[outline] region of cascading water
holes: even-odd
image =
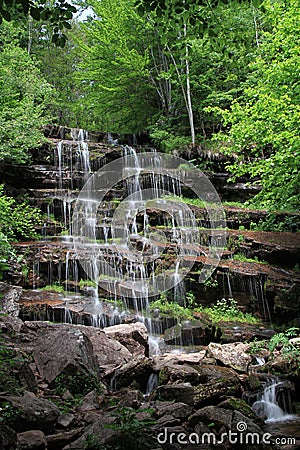
[[[270,383],[267,383],[260,399],[255,402],[252,407],[256,414],[262,418],[267,422],[285,421],[292,420],[297,417],[285,411],[278,403],[277,397],[279,388],[284,386],[285,381],[280,381],[276,379],[272,379]],[[285,409],[291,410],[291,402],[290,397],[285,396]]]

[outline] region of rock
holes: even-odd
[[[228,430],[230,426],[232,419],[232,415],[233,415],[232,411],[221,408],[214,406],[207,406],[197,411],[191,416],[189,418],[189,422],[190,426],[194,428],[199,422],[203,422],[206,426],[214,424],[214,429],[219,429],[224,426]]]
[[[147,358],[142,356],[136,356],[129,362],[116,369],[113,374],[110,385],[111,385],[113,389],[120,389],[124,387],[129,387],[129,386],[133,389],[137,389],[145,393],[150,375],[152,371],[151,361]]]
[[[223,344],[211,343],[208,346],[207,350],[207,354],[219,361],[226,366],[232,367],[235,370],[242,372],[247,372],[248,368],[251,363],[251,356],[245,352],[248,350],[249,346],[248,344],[240,343]]]
[[[143,400],[143,394],[138,390],[131,390],[129,389],[124,392],[122,392],[122,396],[118,404],[121,407],[129,407],[134,409],[138,409],[140,407]]]
[[[173,383],[177,381],[182,382],[189,382],[193,385],[197,385],[199,382],[199,372],[195,369],[185,364],[179,365],[181,364],[175,364],[171,362],[164,366],[161,370],[159,374],[159,384]]]
[[[75,420],[75,418],[74,414],[68,413],[67,413],[60,416],[59,417],[57,421],[57,426],[63,428],[68,428],[72,425]]]
[[[83,398],[83,399],[82,403],[80,407],[80,411],[88,411],[95,410],[100,408],[99,397],[96,391],[94,390],[90,392]]]
[[[161,416],[172,414],[175,418],[180,419],[184,419],[188,417],[191,413],[192,412],[192,408],[191,406],[181,402],[165,402],[157,401],[156,400],[154,408],[155,406],[156,415],[159,417],[163,417]]]
[[[142,355],[149,356],[149,351],[148,334],[146,326],[140,322],[137,322],[129,324],[122,324],[109,327],[103,329],[105,334],[113,338],[119,342],[123,345],[129,350],[131,354],[136,355],[140,354]]]
[[[13,286],[3,282],[0,282],[0,296],[0,311],[12,317],[18,317],[20,308],[18,301],[20,297],[23,289],[19,286]]]
[[[34,358],[39,372],[44,380],[51,384],[62,374],[69,375],[79,372],[84,378],[89,373],[93,375],[105,371],[106,368],[113,367],[126,363],[132,356],[128,350],[115,340],[110,338],[98,329],[81,325],[51,324],[43,322],[27,322],[28,326],[35,329],[38,335],[34,351]],[[70,389],[69,385],[65,387]]]
[[[60,432],[52,435],[47,435],[46,438],[48,446],[48,450],[55,450],[60,449],[64,446],[73,441],[77,438],[83,433],[83,429],[81,428],[77,428],[77,429],[69,431]]]
[[[23,321],[17,317],[12,317],[4,315],[0,315],[0,328],[1,332],[13,335],[14,336],[20,333],[21,332],[25,332],[27,328],[26,327]]]
[[[9,403],[15,409],[15,413],[11,420],[14,429],[19,432],[35,429],[36,430],[41,430],[49,432],[54,426],[60,414],[60,412],[57,406],[49,400],[41,398],[37,398],[32,392],[25,391],[22,397],[12,396],[6,396],[1,398]]]
[[[250,405],[248,404],[243,400],[238,398],[232,397],[231,397],[223,401],[217,406],[224,409],[228,409],[232,411],[238,411],[249,418],[253,421],[259,425],[263,425],[263,421],[257,417]]]
[[[184,322],[166,330],[164,334],[164,339],[167,345],[175,345],[180,342],[182,346],[197,345],[208,345],[214,336],[215,328],[212,324],[210,320],[202,318],[201,320],[195,320]]]
[[[155,389],[151,397],[152,400],[158,399],[168,401],[174,400],[176,402],[184,403],[191,406],[194,404],[194,387],[189,383],[177,383],[179,384],[166,385],[160,386]]]
[[[43,432],[39,430],[29,430],[31,431],[26,431],[18,434],[17,436],[18,442],[18,449],[31,450],[43,450],[47,449],[47,442],[45,436]]]
[[[17,437],[17,433],[13,430],[7,426],[0,423],[0,448],[4,450],[14,450],[16,449]]]
[[[204,351],[189,353],[165,353],[161,355],[156,355],[152,357],[153,365],[153,371],[158,372],[165,367],[166,364],[170,363],[174,363],[194,365],[198,366],[205,356],[207,350],[202,350]]]
[[[166,427],[173,427],[179,425],[180,425],[180,420],[176,419],[174,416],[169,414],[170,415],[165,415],[159,418],[157,421],[156,429],[160,429]]]
[[[219,403],[225,396],[234,395],[239,396],[241,393],[241,384],[238,375],[230,368],[211,365],[201,365],[199,368],[199,385],[195,387],[195,391],[194,400],[197,407],[210,405]]]
[[[240,412],[238,411],[234,411],[232,419],[231,427],[234,432],[239,432],[241,431],[240,424],[243,423],[244,425],[244,431],[248,433],[257,433],[260,435],[264,434],[263,433],[262,429],[248,417],[244,415]]]

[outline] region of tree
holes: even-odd
[[[157,105],[155,91],[149,80],[148,66],[149,58],[147,36],[147,25],[137,13],[131,0],[104,0],[100,2],[93,0],[89,3],[93,9],[97,18],[81,25],[86,37],[77,41],[83,53],[82,62],[79,67],[78,75],[81,85],[79,89],[83,93],[82,104],[94,111],[94,127],[100,127],[105,130],[124,132],[136,132],[145,128],[151,119],[152,115],[157,111]]]
[[[0,164],[4,162],[23,163],[29,160],[28,149],[32,148],[39,145],[43,139],[42,127],[52,118],[49,112],[53,108],[54,100],[54,92],[52,88],[42,76],[39,70],[36,66],[36,62],[28,55],[26,51],[13,44],[4,45],[0,54],[0,87],[1,91],[0,104]]]
[[[289,0],[285,2],[266,0],[264,6],[270,30],[262,33],[258,56],[250,65],[251,71],[248,77],[243,94],[236,100],[232,102],[231,110],[222,112],[225,124],[231,128],[227,135],[217,137],[226,140],[225,148],[239,157],[237,163],[230,168],[235,176],[247,174],[256,179],[263,187],[262,191],[255,199],[256,205],[270,208],[299,209],[300,140],[299,133],[300,111],[299,64],[300,50],[298,38],[300,32],[300,15],[299,0]]]
[[[53,1],[41,0],[37,2],[33,0],[2,0],[0,3],[0,25],[4,18],[6,21],[17,20],[28,20],[29,16],[33,20],[38,21],[42,20],[51,23],[53,30],[52,42],[59,46],[64,47],[66,40],[66,36],[63,32],[64,29],[70,29],[71,27],[69,20],[71,20],[76,10],[75,6],[65,0],[57,0]]]

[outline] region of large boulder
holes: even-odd
[[[164,384],[178,382],[189,382],[193,385],[197,385],[199,382],[200,376],[198,371],[194,368],[186,364],[177,364],[170,362],[164,366],[161,370],[159,374],[159,383]]]
[[[136,322],[136,323],[116,325],[109,327],[103,329],[106,335],[113,338],[119,342],[123,345],[134,355],[143,354],[141,355],[149,356],[149,351],[148,334],[146,326],[140,322]]]
[[[235,370],[242,372],[247,372],[252,360],[250,355],[245,352],[250,348],[248,344],[241,343],[219,344],[211,342],[208,346],[207,351],[208,355],[214,358],[226,366],[232,367]]]
[[[124,364],[119,366],[111,375],[110,382],[111,387],[118,390],[130,386],[131,388],[140,390],[142,392],[146,393],[149,377],[152,372],[152,367],[151,362],[148,358],[141,356],[136,356],[128,362]]]
[[[115,340],[108,337],[105,333],[98,329],[81,325],[53,324],[45,322],[27,322],[26,324],[31,330],[34,329],[37,335],[35,345],[33,350],[34,358],[38,370],[43,379],[50,384],[54,382],[60,375],[71,375],[75,373],[92,374],[102,375],[107,370],[118,366],[125,363],[132,358],[131,353],[121,344]]]
[[[49,400],[41,398],[37,398],[32,392],[25,391],[23,396],[2,396],[0,399],[10,405],[9,407],[12,413],[10,418],[8,420],[13,429],[19,432],[27,431],[33,429],[46,431],[48,432],[52,430],[60,414],[59,408],[54,403]]]
[[[26,431],[18,434],[18,449],[21,450],[46,450],[47,448],[47,443],[46,438],[43,432],[39,430],[29,430],[31,431]]]
[[[174,384],[159,386],[154,390],[151,396],[151,400],[157,400],[170,401],[174,400],[175,402],[184,403],[191,406],[194,404],[194,387],[189,383],[177,383],[179,384]]]

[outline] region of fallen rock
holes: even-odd
[[[52,430],[60,414],[58,407],[54,403],[49,400],[41,398],[37,398],[32,392],[25,391],[22,397],[12,396],[4,396],[0,398],[9,403],[14,410],[14,413],[10,420],[10,424],[17,432],[21,432],[31,430],[42,430],[48,432]]]
[[[110,327],[104,328],[103,330],[105,334],[113,338],[119,342],[123,345],[129,350],[131,354],[136,355],[140,354],[145,356],[149,356],[149,351],[148,334],[146,326],[140,322],[134,322],[136,323],[115,325]]]
[[[221,408],[214,406],[207,406],[197,411],[191,416],[189,418],[189,422],[190,426],[194,428],[199,422],[203,423],[207,426],[213,423],[214,425],[214,429],[219,429],[223,426],[228,430],[230,426],[232,419],[233,414],[232,411]]]
[[[83,398],[82,403],[80,407],[80,411],[89,411],[99,409],[100,406],[99,397],[96,391],[94,390],[90,392]]]
[[[65,428],[69,428],[74,422],[75,421],[75,417],[74,414],[68,413],[60,415],[57,421],[57,427]]]
[[[29,430],[31,431],[26,431],[18,434],[17,436],[18,444],[18,449],[27,450],[43,450],[47,449],[47,443],[46,438],[43,432],[39,430]]]
[[[240,343],[220,344],[214,343],[212,342],[208,345],[207,350],[208,356],[212,357],[219,361],[226,366],[232,367],[235,370],[242,372],[247,372],[248,368],[251,363],[251,356],[245,352],[249,349],[249,344]]]
[[[154,406],[155,410],[157,416],[160,417],[171,414],[176,418],[178,419],[182,419],[182,420],[186,418],[190,415],[192,411],[192,407],[182,402],[168,402],[156,401]]]

